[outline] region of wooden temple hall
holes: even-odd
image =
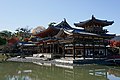
[[[54,24],[54,23],[50,25],[49,26],[46,30],[44,30],[34,36],[37,36],[41,38],[41,39],[38,44],[39,48],[39,53],[49,53],[55,56],[66,57],[73,57],[75,60],[75,58],[79,58],[83,57],[84,59],[89,57],[90,58],[101,58],[106,57],[108,53],[107,48],[108,43],[107,41],[115,36],[115,34],[107,34],[108,31],[106,29],[102,29],[106,26],[112,25],[115,22],[113,21],[102,20],[96,19],[93,15],[92,18],[88,20],[82,22],[76,23],[74,23],[75,27],[80,27],[81,29],[71,27],[67,22],[65,18],[61,23],[57,24]]]

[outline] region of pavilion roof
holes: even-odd
[[[60,23],[54,26],[57,28],[61,29],[61,28],[69,30],[67,29],[73,29],[67,22],[65,18],[64,19],[61,23]]]
[[[93,33],[86,32],[84,29],[80,29],[72,28],[66,21],[66,20],[65,18],[62,22],[56,25],[49,26],[48,28],[35,35],[36,36],[40,37],[41,38],[52,37],[56,36],[54,37],[58,36],[56,37],[65,37],[67,35],[79,34],[84,35],[99,36],[110,36],[112,35],[108,35],[104,34],[100,35]],[[92,17],[93,18],[84,22],[81,22],[74,25],[76,25],[80,27],[80,26],[84,27],[90,25],[88,26],[95,24],[96,25],[98,25],[101,26],[99,25],[104,26],[102,25],[106,26],[104,25],[109,25],[113,23],[114,22],[110,21],[112,22],[104,20],[100,20],[96,19],[93,15]]]
[[[66,38],[66,36],[72,36],[76,35],[89,36],[93,36],[105,38],[111,39],[112,38],[116,35],[114,34],[98,34],[86,32],[80,29],[67,30],[65,29],[60,29],[60,30],[57,35],[54,36],[57,38]]]
[[[54,36],[57,38],[64,38],[62,37],[66,38],[64,37],[68,35],[73,35],[73,33],[64,29],[60,29],[60,30],[57,35]],[[73,31],[73,30],[72,29],[72,31]]]
[[[58,29],[53,26],[49,26],[46,30],[44,30],[34,36],[37,36],[43,38],[48,37],[52,37],[58,33],[59,31],[59,29]]]
[[[103,37],[105,37],[109,39],[113,38],[117,35],[115,34],[99,34]]]
[[[60,29],[67,29],[68,30],[73,29],[66,21],[66,19],[63,19],[65,20],[60,23],[56,25],[50,26],[45,30],[44,30],[39,33],[34,36],[37,36],[43,38],[48,37],[52,37],[58,33]]]
[[[75,23],[73,24],[77,27],[83,27],[83,28],[87,26],[99,26],[103,27],[106,26],[111,25],[115,22],[113,21],[102,20],[96,19],[92,14],[92,19],[81,22],[77,23]]]
[[[66,38],[67,34],[69,36],[78,35],[91,36],[100,36],[100,35],[92,33],[81,31],[77,30],[79,31],[73,30],[69,30],[61,29],[58,33],[58,34],[54,36],[57,38]]]

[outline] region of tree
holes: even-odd
[[[5,45],[7,43],[6,39],[4,39],[0,37],[0,45]]]
[[[120,41],[110,41],[110,46],[113,47],[120,47]]]
[[[12,37],[12,32],[5,30],[3,31],[1,31],[0,34],[1,38],[4,38],[8,40],[9,39]]]
[[[5,45],[10,38],[12,38],[12,32],[5,30],[3,31],[1,31],[0,34],[0,45]]]
[[[110,46],[113,48],[117,48],[119,50],[116,52],[120,53],[120,41],[116,41],[112,40],[110,42]],[[116,51],[117,50],[113,50],[114,54]]]
[[[51,22],[48,26],[55,26],[53,25],[57,23],[54,22]]]
[[[21,39],[19,40],[24,40],[26,38],[30,38],[31,34],[30,31],[31,33],[31,29],[28,28],[28,26],[24,28],[20,28],[16,29],[16,31],[15,35]]]

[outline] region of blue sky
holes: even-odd
[[[63,19],[64,18],[66,18],[68,23],[72,26],[75,26],[73,25],[75,22],[84,21],[90,19],[92,15],[99,19],[111,21],[114,21],[114,24],[110,26],[106,27],[109,31],[111,33],[113,33],[120,34],[120,1],[118,0],[0,0],[0,31],[5,30],[15,31],[18,27],[24,27],[29,26],[30,28],[34,28],[38,26],[43,26],[47,28],[49,23],[52,22],[60,23]]]

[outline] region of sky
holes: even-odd
[[[90,19],[91,19],[92,15],[93,15],[98,19],[112,21],[114,21],[113,25],[111,25],[104,28],[110,32],[108,33],[120,34],[120,1],[118,0],[0,0],[0,31],[7,30],[11,31],[15,31],[17,28],[22,27],[22,28],[28,26],[33,29],[37,27],[38,26],[43,26],[46,28],[47,28],[49,23],[54,22],[58,23],[62,21],[65,17],[67,21],[72,27],[74,27],[73,23],[84,21]]]

